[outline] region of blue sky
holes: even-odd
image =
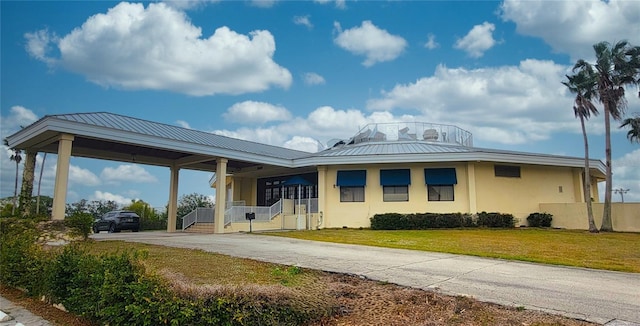
[[[127,3],[100,1],[1,1],[1,134],[3,138],[47,114],[106,111],[291,148],[314,151],[332,138],[349,138],[368,122],[417,121],[458,125],[474,134],[474,146],[582,157],[583,147],[579,121],[573,117],[572,97],[560,83],[578,58],[593,59],[592,44],[601,41],[614,42],[623,39],[640,46],[640,2],[636,1],[504,1],[346,1],[190,1]],[[107,199],[123,203],[140,198],[159,208],[168,200],[169,169],[135,164],[72,158],[68,201]],[[640,146],[628,142],[623,131],[613,128],[614,188],[630,189],[624,200],[640,202]],[[179,188],[181,195],[195,192],[213,196],[215,192],[208,187],[209,173],[182,171]],[[604,159],[603,117],[599,115],[588,123],[592,158]],[[15,165],[9,161],[10,152],[4,146],[1,152],[1,197],[12,195]],[[52,195],[55,155],[47,156],[41,194]],[[628,89],[628,113],[640,112],[638,89]],[[43,157],[38,155],[38,170]]]

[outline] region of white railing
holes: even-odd
[[[197,223],[214,223],[215,205],[212,207],[199,207],[195,209],[191,212],[183,217],[182,226],[183,231],[187,228]],[[225,205],[227,209],[234,207],[242,207],[247,203],[243,200],[244,201],[236,201],[226,202]]]
[[[225,213],[225,226],[231,223],[248,222],[246,219],[246,213],[255,213],[255,222],[268,222],[278,215],[282,213],[282,204],[280,200],[271,206],[234,206],[227,209]]]

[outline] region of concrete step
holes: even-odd
[[[185,230],[184,232],[191,233],[212,234],[215,232],[215,224],[213,223],[196,223]]]

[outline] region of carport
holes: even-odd
[[[215,172],[217,176],[225,176],[229,173],[258,169],[270,170],[291,167],[294,159],[308,155],[308,153],[226,137],[209,133],[106,112],[52,115],[46,116],[6,138],[10,147],[35,152],[53,153],[58,155],[54,189],[52,219],[57,220],[64,219],[70,160],[71,156],[145,164],[170,168],[170,176],[167,232],[175,232],[179,173],[181,169]],[[226,191],[218,191],[226,188],[226,178],[216,177],[216,207],[225,207]],[[216,209],[215,214],[215,233],[224,233],[224,209]]]

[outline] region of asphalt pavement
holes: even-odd
[[[640,274],[547,265],[439,253],[320,242],[254,234],[237,233],[233,234],[198,234],[155,232],[139,232],[141,233],[96,234],[91,237],[97,240],[114,239],[176,247],[200,249],[233,256],[327,271],[357,275],[376,280],[449,294],[469,296],[483,301],[547,312],[603,324],[621,326],[631,325],[640,326]]]

